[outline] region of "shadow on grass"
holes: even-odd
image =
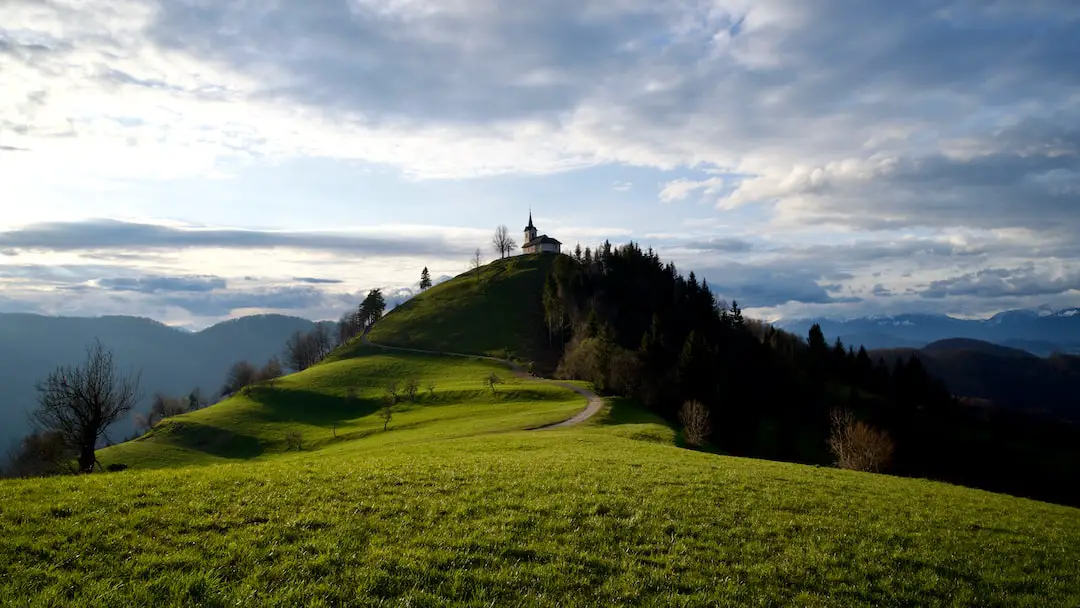
[[[256,437],[196,422],[176,420],[178,421],[165,421],[155,434],[173,445],[199,451],[219,457],[234,459],[247,459],[262,455],[263,447]]]
[[[357,398],[351,399],[312,391],[292,389],[272,388],[264,386],[256,386],[250,388],[246,394],[247,397],[263,406],[257,415],[261,421],[286,423],[296,422],[329,428],[338,423],[374,414],[382,404],[377,400]]]

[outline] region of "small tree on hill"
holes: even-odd
[[[429,397],[433,398],[436,388],[436,382],[433,380],[429,380],[426,384],[426,388],[429,394]]]
[[[493,372],[484,378],[484,382],[487,387],[491,390],[492,394],[496,394],[497,392],[496,386],[504,383],[503,379],[495,373]]]
[[[277,357],[272,357],[260,371],[259,373],[259,377],[262,381],[266,382],[271,389],[273,389],[278,378],[280,378],[283,374],[283,370],[280,362]]]
[[[850,410],[836,409],[831,413],[832,430],[827,443],[836,460],[836,464],[841,468],[867,472],[881,472],[890,465],[894,449],[894,445],[888,434],[882,431],[878,431],[858,420]]]
[[[380,410],[379,414],[384,423],[383,431],[386,431],[393,415],[393,407],[398,401],[398,383],[393,381],[386,387],[386,398]]]
[[[424,267],[421,274],[421,278],[419,283],[419,287],[421,291],[428,289],[432,286],[432,282],[428,268]]]
[[[470,266],[476,273],[477,284],[479,285],[481,281],[481,269],[483,265],[483,260],[481,251],[478,247],[470,260]]]
[[[111,351],[107,349],[96,339],[87,347],[86,360],[81,366],[58,368],[39,384],[39,404],[32,417],[42,430],[57,433],[67,447],[78,454],[78,466],[80,472],[91,472],[96,462],[95,449],[109,427],[126,416],[138,401],[139,375],[121,376],[116,369]]]
[[[517,247],[515,240],[509,234],[508,228],[504,225],[499,225],[496,230],[492,240],[493,249],[499,254],[500,258],[504,258],[510,256]]]
[[[400,393],[399,383],[396,381],[391,381],[386,385],[385,391],[386,399],[393,405],[398,402]]]
[[[227,374],[227,378],[221,392],[223,396],[237,393],[246,387],[259,381],[259,370],[249,362],[245,361],[239,361],[231,366]]]
[[[387,305],[380,289],[376,288],[369,291],[367,295],[360,305],[358,312],[358,316],[362,332],[368,329],[383,316]]]
[[[419,391],[420,387],[420,382],[418,378],[410,377],[405,381],[404,391],[406,396],[410,402],[414,402]]]
[[[683,426],[684,438],[688,444],[698,446],[703,445],[711,431],[710,416],[707,407],[699,401],[691,400],[683,403],[679,413],[679,420]]]

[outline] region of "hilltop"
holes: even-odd
[[[482,267],[479,272],[469,271],[429,289],[397,307],[374,327],[369,337],[377,343],[433,350],[472,353],[526,361],[545,361],[550,357],[541,296],[545,279],[556,258],[547,254],[529,254],[496,260]]]
[[[36,605],[357,605],[547,606],[562,605],[1077,605],[1080,601],[1080,510],[934,482],[737,457],[687,449],[680,431],[626,399],[609,398],[601,414],[572,427],[544,429],[584,409],[585,399],[563,386],[512,372],[497,361],[383,350],[358,338],[310,369],[253,387],[209,408],[167,419],[145,438],[102,450],[100,461],[130,467],[123,472],[0,482],[0,594]],[[476,312],[541,294],[531,276],[547,260],[525,259],[486,266],[487,288],[469,293],[465,274],[443,294],[435,287],[380,321],[369,337],[377,344],[391,335],[412,348],[450,344],[458,351],[528,353],[517,346],[523,330],[502,318],[471,321]],[[395,406],[386,431],[380,414],[389,384],[415,378],[421,392]],[[465,343],[452,319],[470,323],[476,334]],[[455,293],[450,319],[435,304]],[[494,373],[505,381],[492,391],[484,380]]]

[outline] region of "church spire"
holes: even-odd
[[[529,220],[526,229],[535,229],[531,212],[531,208],[530,207],[529,216]]]

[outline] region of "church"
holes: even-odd
[[[533,223],[532,215],[530,210],[528,225],[524,228],[524,242],[522,246],[522,250],[524,254],[541,253],[553,253],[557,254],[561,252],[561,242],[547,235],[539,235],[537,230]]]

